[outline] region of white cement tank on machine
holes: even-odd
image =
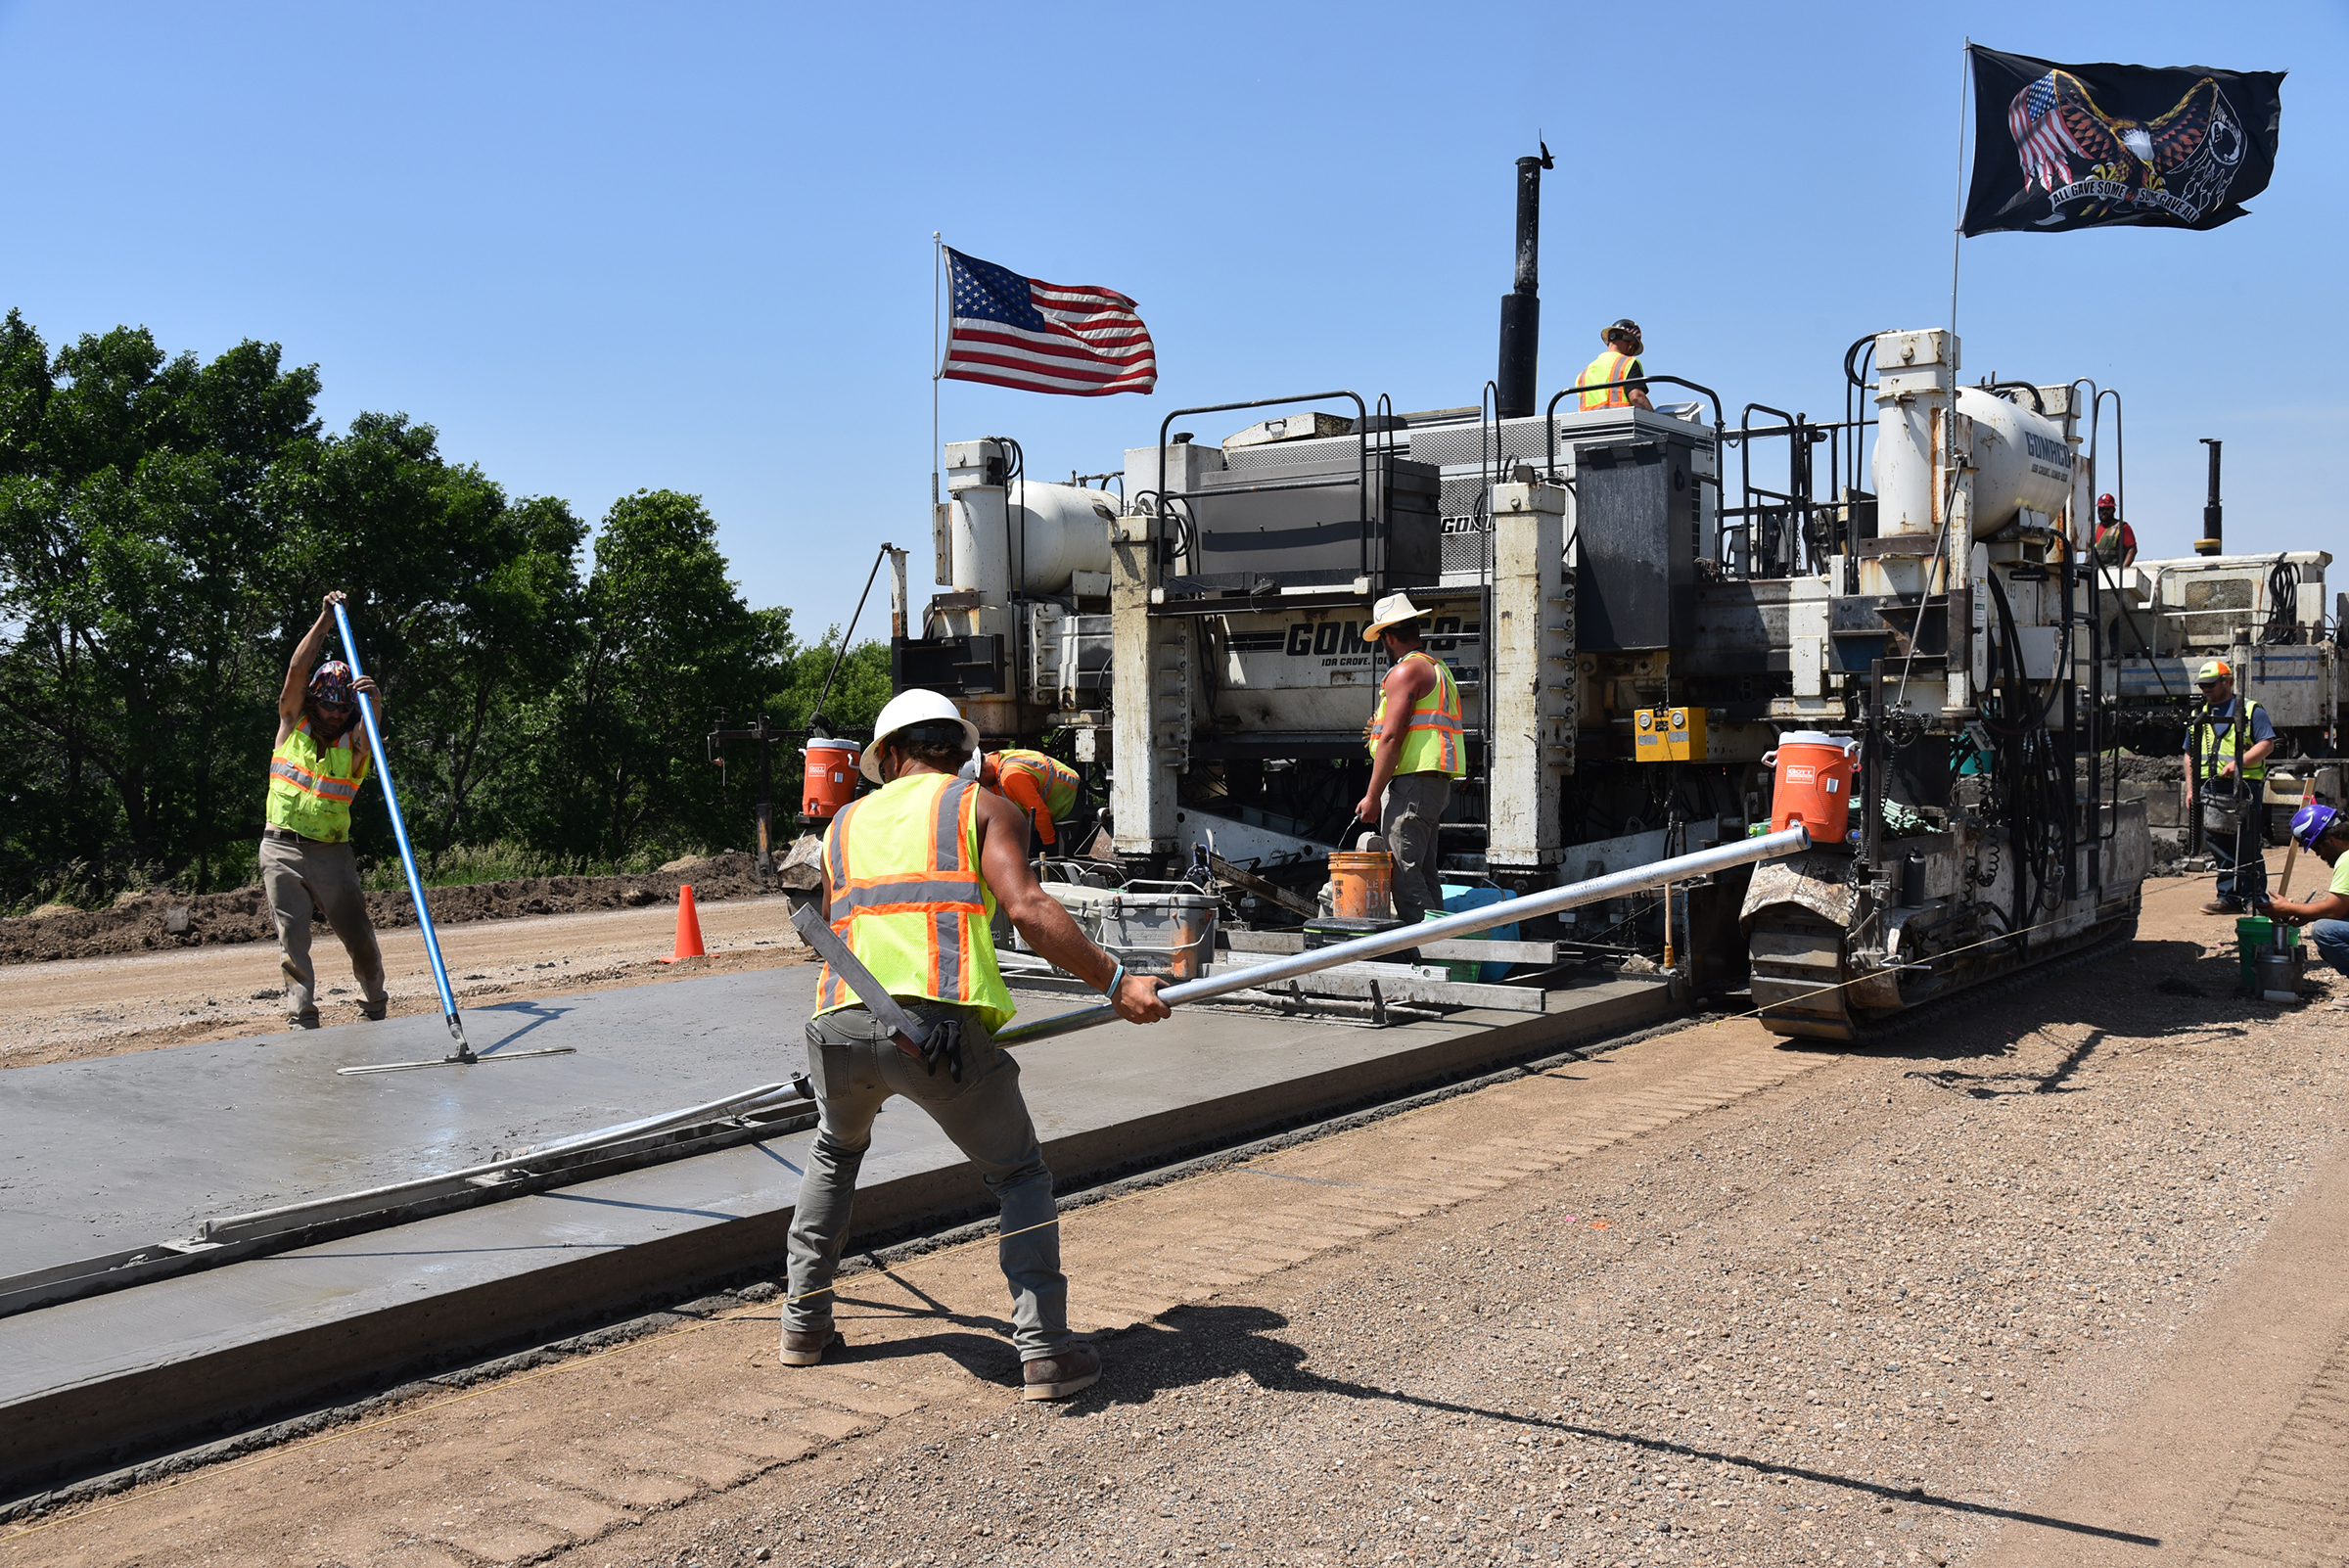
[[[1111,563],[1111,528],[1116,516],[1116,499],[1104,491],[1064,484],[1016,481],[1008,486],[978,485],[955,489],[950,518],[952,586],[958,590],[979,590],[990,602],[1001,602],[1011,592],[1063,593],[1077,573],[1108,574]]]
[[[2071,498],[2074,456],[2061,423],[1997,393],[1974,388],[1960,388],[1957,394],[1957,410],[1973,421],[1973,534],[1980,538],[2007,527],[2024,508],[2051,518],[2063,514]]]

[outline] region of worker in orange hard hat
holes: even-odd
[[[2203,708],[2189,717],[2185,755],[2185,807],[2190,814],[2198,797],[2203,803],[2204,845],[2219,873],[2215,898],[2201,907],[2206,914],[2240,914],[2265,894],[2266,871],[2259,815],[2263,808],[2265,761],[2279,741],[2271,719],[2261,704],[2235,695],[2232,669],[2226,661],[2213,658],[2198,668],[2194,679],[2203,697]]]
[[[2111,492],[2098,495],[2092,548],[2096,559],[2109,567],[2126,567],[2132,565],[2138,554],[2138,544],[2133,530],[2127,523],[2117,517],[2117,501]]]
[[[1012,802],[1028,814],[1036,840],[1047,849],[1058,848],[1058,823],[1067,822],[1076,811],[1082,793],[1082,778],[1075,769],[1040,752],[1023,749],[1007,749],[980,758],[978,779],[982,787]]]

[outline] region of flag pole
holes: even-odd
[[[939,402],[940,357],[940,281],[943,259],[943,243],[941,231],[933,231],[934,263],[933,274],[933,438],[932,441],[933,471],[931,478],[931,501],[934,511],[939,502],[940,430]]]
[[[1953,352],[1957,352],[1957,332],[1958,305],[1958,283],[1966,190],[1965,147],[1966,135],[1966,92],[1970,69],[1970,35],[1961,46],[1960,89],[1958,103],[1958,135],[1957,142],[1956,215],[1954,223],[1950,326]]]

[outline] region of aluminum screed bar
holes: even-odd
[[[1468,911],[1279,958],[1244,969],[1162,988],[1159,997],[1172,1006],[1211,998],[1449,939],[1470,935],[1497,926],[1645,891],[1705,874],[1798,853],[1811,847],[1809,832],[1798,823],[1784,830],[1733,842],[1616,873],[1504,900]],[[1016,1046],[1086,1029],[1117,1018],[1113,1006],[1103,1003],[1003,1031],[992,1038],[997,1045]]]

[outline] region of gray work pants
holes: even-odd
[[[264,836],[258,853],[260,874],[278,934],[288,1014],[297,1022],[317,1021],[316,978],[311,957],[313,907],[323,910],[330,926],[348,951],[365,1012],[380,1017],[387,1006],[383,959],[367,911],[351,846],[304,840],[296,844]]]
[[[943,1062],[934,1077],[898,1048],[883,1027],[860,1006],[814,1017],[806,1028],[809,1072],[821,1118],[788,1237],[788,1288],[780,1318],[785,1331],[819,1332],[832,1324],[834,1302],[830,1288],[850,1230],[854,1188],[876,1115],[893,1093],[918,1104],[975,1165],[1001,1207],[999,1261],[1011,1292],[1014,1345],[1022,1361],[1058,1355],[1071,1343],[1051,1176],[1019,1086],[1019,1068],[1009,1053],[994,1045],[972,1009],[906,1000],[905,1009],[919,1021],[958,1015],[963,1022],[963,1081],[954,1083]]]
[[[1438,867],[1437,826],[1448,806],[1452,780],[1444,771],[1395,774],[1382,797],[1379,827],[1393,857],[1392,890],[1397,917],[1405,924],[1417,925],[1429,911],[1442,912],[1443,903]]]

